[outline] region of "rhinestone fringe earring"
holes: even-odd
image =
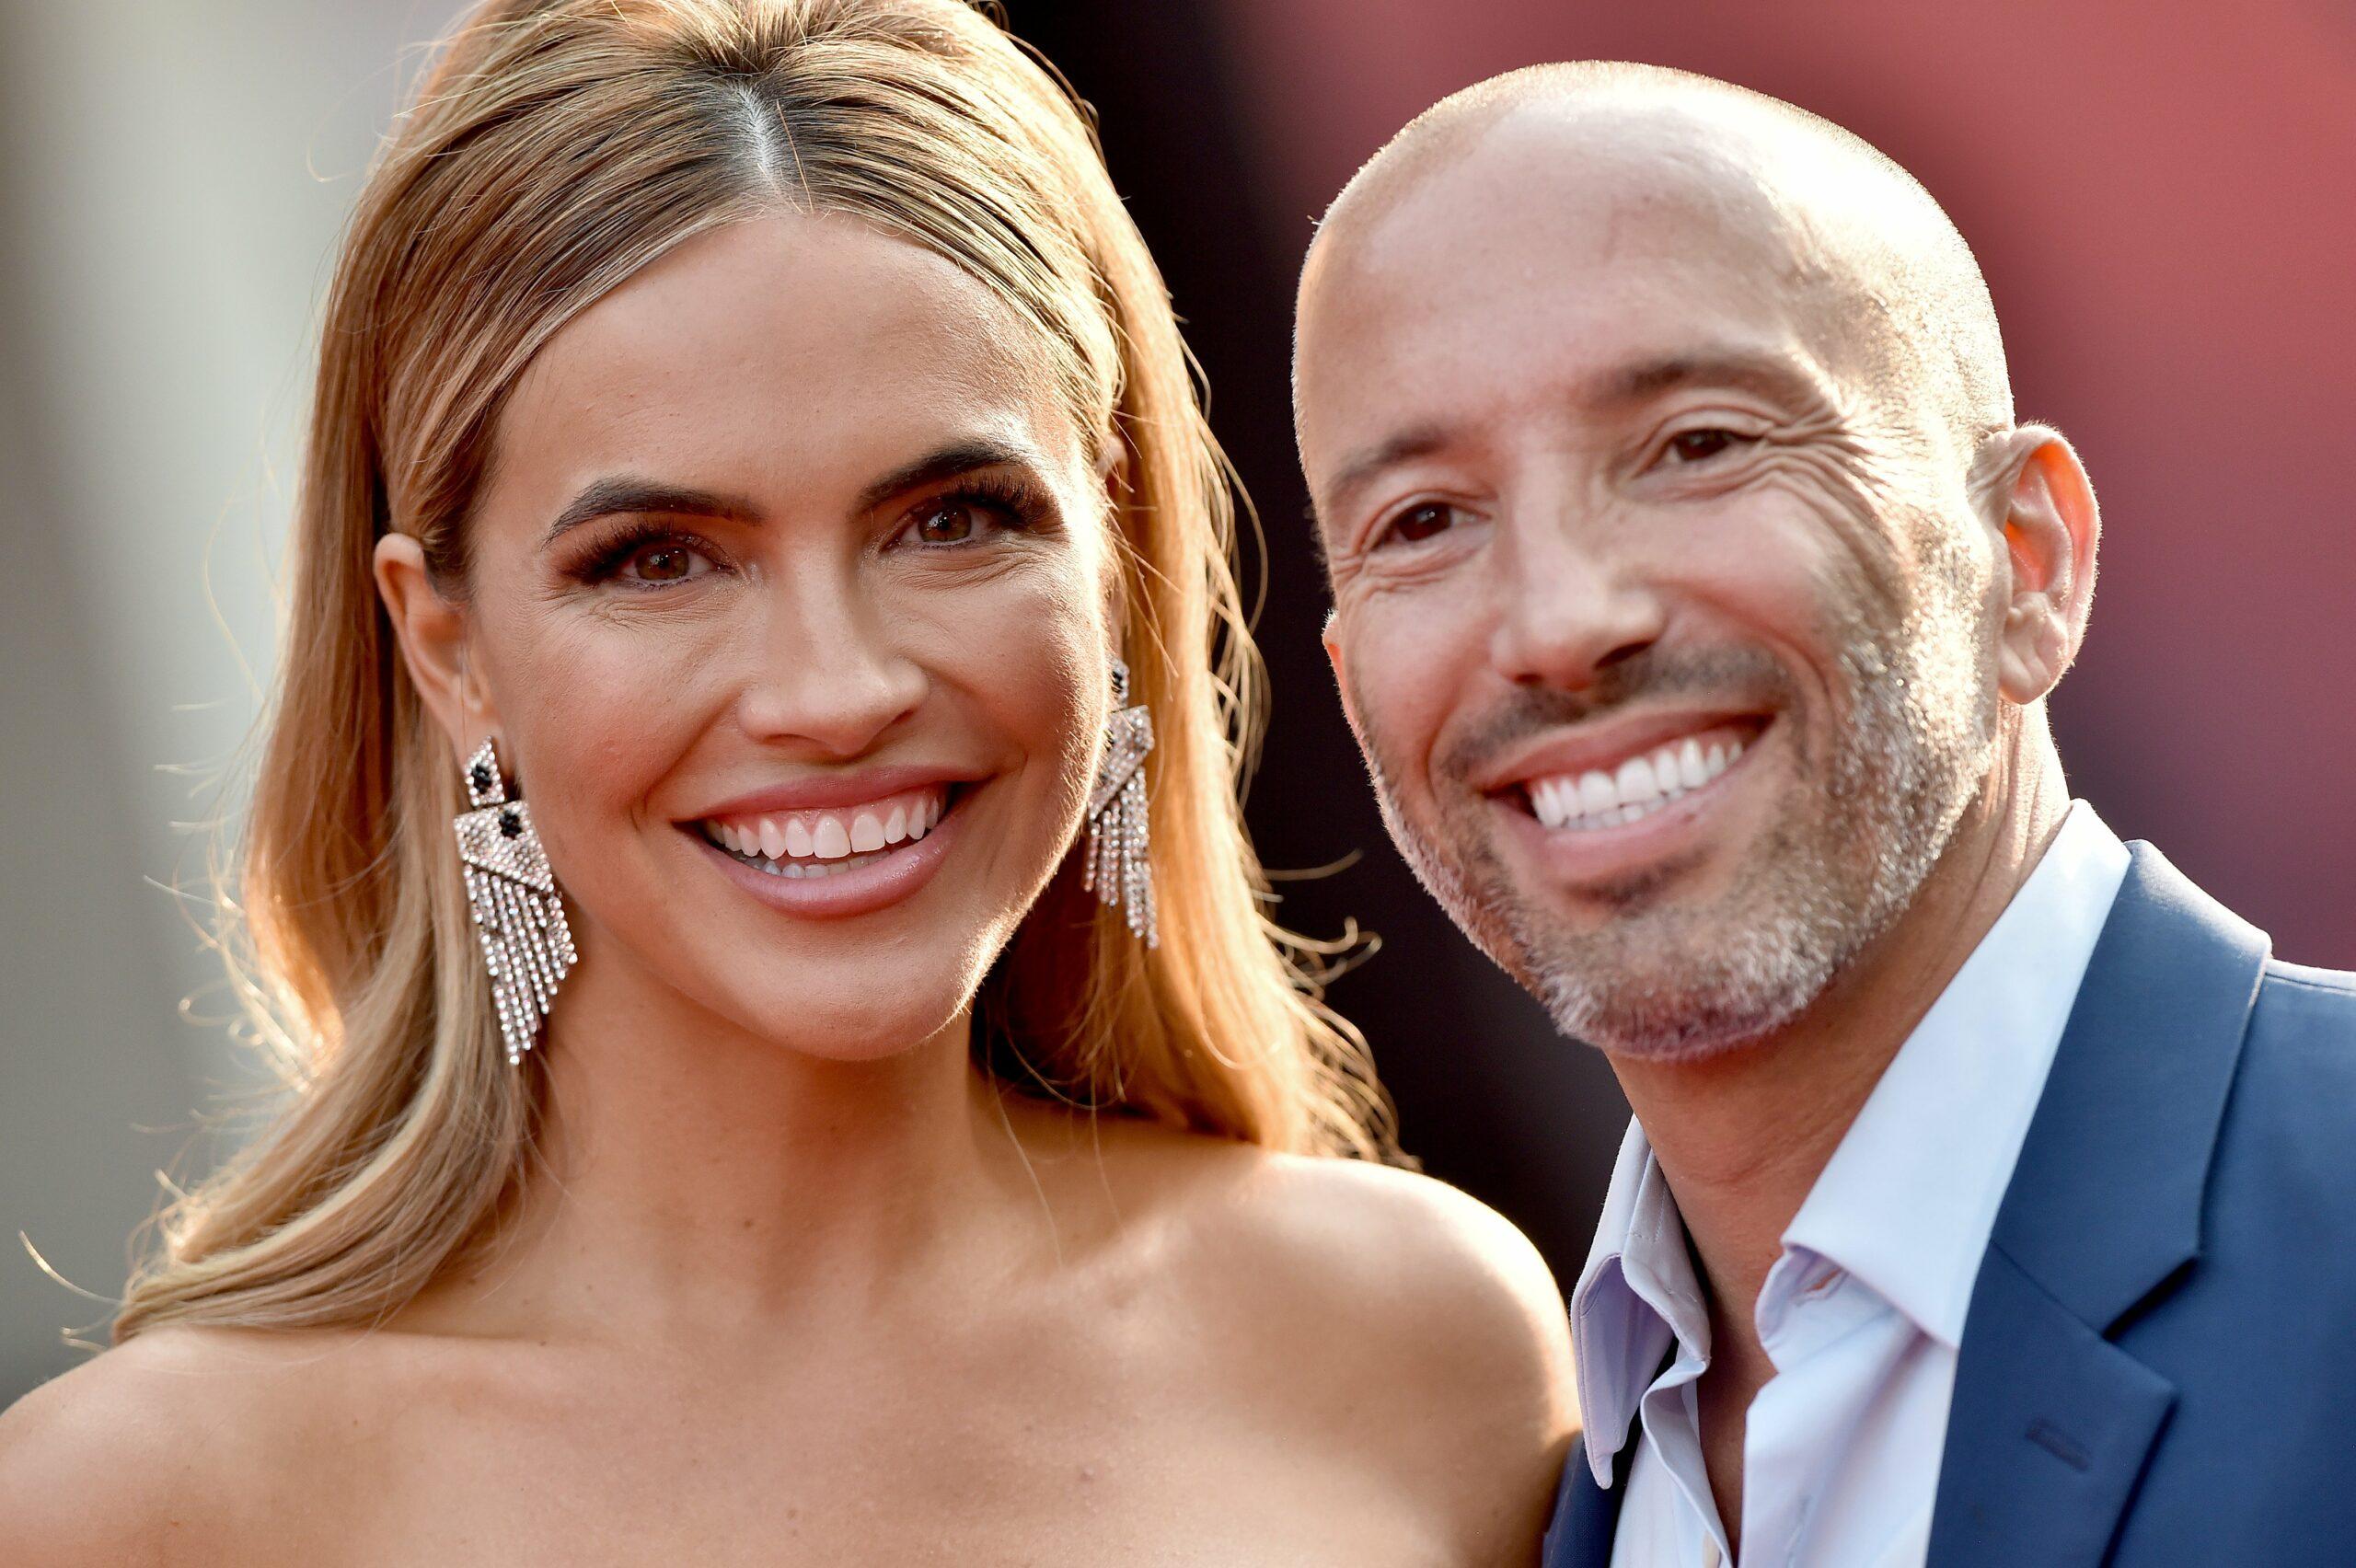
[[[1089,831],[1083,863],[1083,888],[1094,891],[1105,904],[1125,908],[1128,928],[1149,947],[1158,946],[1158,924],[1150,873],[1148,801],[1143,765],[1154,744],[1150,712],[1145,705],[1128,706],[1129,673],[1126,664],[1116,659],[1111,666],[1114,710],[1108,720],[1105,751],[1088,806]]]
[[[509,1064],[516,1065],[532,1046],[556,991],[576,961],[575,947],[546,855],[523,800],[510,800],[492,744],[488,739],[465,765],[466,786],[474,809],[454,819],[468,894],[491,985]]]

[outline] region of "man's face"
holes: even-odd
[[[1996,727],[1994,539],[1965,491],[1969,455],[1905,389],[1823,244],[1722,169],[1690,182],[1569,157],[1546,132],[1507,125],[1322,248],[1304,290],[1298,388],[1301,443],[1336,599],[1326,640],[1392,836],[1460,926],[1550,1008],[1565,1032],[1630,1056],[1688,1058],[1755,1039],[1788,1022],[1911,901],[1988,768]]]

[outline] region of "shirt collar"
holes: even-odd
[[[1804,1247],[1849,1271],[1943,1344],[1959,1345],[1969,1298],[2004,1192],[2096,941],[2128,869],[2129,851],[2084,801],[2075,802],[2038,866],[1891,1062],[1782,1239],[1786,1251]],[[1708,1322],[1675,1204],[1640,1125],[1631,1123],[1621,1148],[1594,1242],[1571,1297],[1572,1333],[1588,1457],[1599,1485],[1607,1486],[1643,1397],[1673,1344],[1707,1358]]]
[[[1893,1058],[1782,1238],[1786,1251],[1803,1247],[1846,1270],[1899,1309],[1923,1332],[1952,1349],[1960,1343],[1970,1295],[2004,1196],[2096,941],[2130,864],[2130,853],[2087,805],[2077,801],[2032,873]]]
[[[1644,1392],[1654,1380],[1674,1343],[1707,1355],[1707,1315],[1686,1242],[1683,1222],[1640,1124],[1632,1119],[1623,1137],[1598,1230],[1570,1301],[1575,1366],[1587,1454],[1600,1486],[1610,1487],[1612,1459],[1626,1440]]]

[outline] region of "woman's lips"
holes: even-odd
[[[707,819],[678,824],[731,881],[775,910],[812,917],[843,917],[874,912],[898,903],[926,885],[953,846],[974,789],[960,789],[953,797],[937,784],[904,796],[836,811],[766,814],[761,819]],[[896,809],[904,836],[895,842],[888,836]],[[749,849],[722,847],[722,834]],[[764,851],[771,842],[786,853],[773,858]]]
[[[922,839],[942,815],[950,790],[943,784],[931,784],[842,807],[767,811],[705,817],[698,824],[706,837],[759,869],[794,877],[839,873],[854,858],[889,851],[893,846]]]

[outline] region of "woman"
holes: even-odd
[[[294,617],[245,851],[255,997],[300,1070],[276,1128],[168,1216],[165,1255],[133,1281],[110,1352],[21,1404],[0,1436],[0,1507],[20,1561],[332,1563],[892,1561],[1496,1562],[1530,1557],[1568,1431],[1561,1304],[1528,1245],[1469,1199],[1379,1162],[1390,1138],[1370,1072],[1266,925],[1234,791],[1257,678],[1229,571],[1227,494],[1161,287],[1069,98],[1004,34],[955,0],[561,0],[487,6],[459,28],[363,191],[330,300],[294,560]]]

